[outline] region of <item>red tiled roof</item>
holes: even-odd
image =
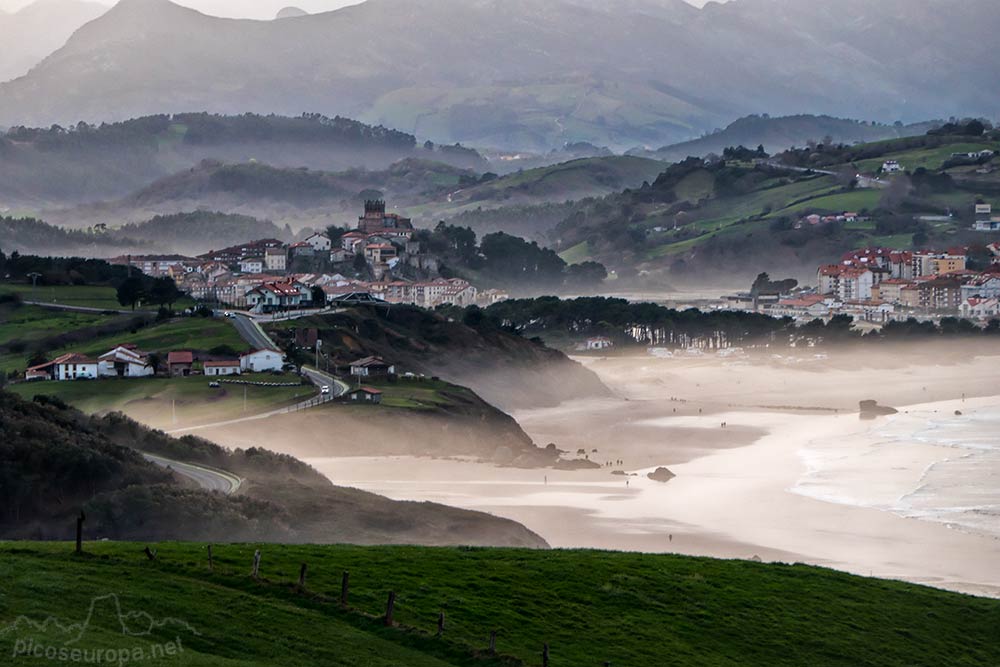
[[[168,354],[168,358],[167,360],[168,364],[190,364],[194,362],[194,356],[192,351],[173,351]]]

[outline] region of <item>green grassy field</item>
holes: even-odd
[[[24,300],[49,304],[111,310],[128,310],[118,303],[116,291],[113,287],[93,286],[40,286],[36,288],[28,284],[0,283],[0,294],[18,293]],[[173,305],[175,309],[183,309],[193,305],[193,301],[186,298]]]
[[[558,254],[567,264],[575,264],[587,261],[590,257],[590,251],[588,241],[584,241]]]
[[[192,317],[171,320],[139,329],[132,333],[128,331],[94,338],[56,350],[49,351],[49,358],[69,352],[76,352],[92,356],[98,356],[120,344],[134,344],[144,351],[164,354],[172,350],[186,349],[206,351],[224,345],[236,351],[245,351],[248,347],[229,320]],[[13,371],[24,371],[30,354],[7,354],[0,356],[0,370]],[[71,326],[72,320],[60,320],[61,314],[52,322],[59,325],[49,333],[67,332],[79,327]],[[8,331],[9,335],[17,335],[18,326]]]
[[[264,387],[222,384],[218,389],[208,386],[214,378],[197,376],[184,378],[144,378],[65,382],[37,382],[13,385],[7,389],[29,400],[36,395],[55,396],[86,413],[123,412],[134,419],[155,428],[167,429],[223,421],[260,413],[295,403],[317,393],[312,385],[302,385],[291,387]],[[292,374],[242,375],[235,379],[273,383],[291,383],[300,381],[299,376]]]
[[[455,398],[473,398],[470,390],[439,380],[434,380],[427,378],[417,379],[399,378],[393,382],[382,380],[367,380],[362,382],[363,386],[375,388],[383,392],[382,406],[390,408],[401,408],[423,410],[432,410],[454,404]]]
[[[50,335],[54,331],[67,331],[99,325],[115,317],[98,313],[89,313],[45,308],[25,305],[15,308],[0,306],[0,345],[15,341],[27,341]]]
[[[987,149],[998,150],[1000,146],[994,143],[969,143],[955,143],[933,148],[925,148],[891,152],[879,158],[860,161],[856,164],[862,172],[873,172],[882,166],[886,160],[895,159],[909,172],[921,167],[930,170],[940,169],[953,153],[965,153]]]
[[[229,665],[540,665],[542,644],[549,643],[552,667],[612,664],[643,666],[927,666],[1000,664],[1000,603],[897,582],[868,579],[816,568],[632,553],[395,547],[214,545],[214,572],[209,572],[204,544],[157,544],[158,561],[147,561],[138,544],[87,543],[87,557],[73,557],[70,544],[0,544],[0,575],[5,583],[0,602],[0,628],[9,628],[19,615],[37,622],[54,615],[64,623],[83,621],[93,600],[100,602],[79,647],[151,646],[181,638],[184,657],[149,664]],[[107,598],[115,594],[124,613],[144,612],[156,620],[175,619],[146,637],[123,637]],[[0,637],[0,654],[12,655],[16,640],[58,643],[58,632],[44,633],[23,623]],[[395,629],[383,628],[380,619],[389,591],[396,592]],[[350,610],[337,605],[343,571],[350,571]],[[254,549],[261,548],[261,582],[248,577]],[[305,592],[294,587],[302,563],[309,565]],[[497,631],[496,658],[485,652],[490,632]],[[434,637],[439,612],[447,615],[444,636]]]

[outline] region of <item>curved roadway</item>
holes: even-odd
[[[209,491],[218,491],[227,495],[231,495],[237,492],[242,485],[243,481],[240,477],[225,471],[187,463],[180,462],[150,454],[142,453],[145,459],[159,466],[173,471],[196,482],[202,488]]]

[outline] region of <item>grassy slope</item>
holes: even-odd
[[[29,284],[0,284],[0,294],[16,293],[21,295],[24,300],[63,305],[114,310],[119,310],[123,307],[117,301],[115,289],[111,287],[89,286],[41,286],[35,289]]]
[[[439,380],[423,379],[416,380],[401,378],[396,382],[380,381],[364,381],[363,386],[376,388],[383,392],[382,407],[389,408],[402,408],[420,410],[437,410],[442,408],[457,407],[459,402],[467,403],[480,400],[469,389]]]
[[[100,286],[41,286],[34,288],[30,285],[24,284],[2,283],[0,287],[0,294],[18,293],[26,301],[34,301],[59,305],[114,310],[125,310],[117,301],[115,288]],[[174,305],[174,309],[184,309],[194,304],[190,299],[183,299]]]
[[[492,181],[459,190],[450,201],[426,203],[406,208],[407,213],[418,218],[448,217],[479,208],[495,208],[515,204],[537,204],[547,202],[561,202],[608,194],[639,185],[644,181],[652,181],[665,167],[664,163],[650,159],[627,156],[583,158],[509,174]]]
[[[816,568],[625,553],[395,547],[262,546],[262,583],[254,583],[247,577],[254,545],[215,546],[215,573],[207,572],[204,545],[160,544],[158,563],[147,562],[138,545],[95,543],[86,546],[95,557],[75,559],[66,544],[0,544],[0,574],[7,583],[0,604],[0,628],[22,614],[38,619],[54,613],[66,620],[82,620],[92,597],[118,593],[126,611],[145,611],[157,618],[174,617],[189,623],[201,636],[184,635],[184,665],[375,665],[498,664],[496,659],[471,660],[469,655],[484,648],[491,629],[498,631],[497,651],[514,659],[506,664],[537,665],[542,642],[551,644],[552,665],[638,665],[731,666],[984,665],[1000,663],[1000,603],[896,582],[871,580]],[[397,592],[396,621],[417,631],[389,631],[359,613],[343,611],[324,599],[295,594],[291,587],[303,562],[309,564],[307,590],[332,601],[339,594],[341,571],[351,571],[351,603],[355,610],[375,616],[383,612],[388,590]],[[107,631],[82,645],[117,646],[123,639]],[[441,641],[432,637],[439,610],[447,613],[447,631]],[[155,641],[168,641],[181,632],[154,632]],[[129,646],[146,641],[128,639]]]
[[[27,305],[14,309],[0,305],[0,345],[14,341],[24,341],[50,335],[53,330],[66,331],[94,326],[110,320],[114,316],[109,316],[98,313],[88,313],[51,309]]]
[[[155,428],[165,429],[178,426],[188,426],[232,419],[267,411],[307,398],[316,393],[311,385],[288,387],[246,387],[246,402],[244,406],[244,386],[223,384],[218,388],[209,387],[210,378],[202,377],[176,378],[107,379],[96,381],[27,383],[8,387],[11,392],[29,400],[36,395],[56,396],[85,413],[124,412],[134,419]],[[295,375],[277,375],[243,376],[239,379],[275,383],[299,382],[300,378]],[[176,424],[172,418],[176,408]]]
[[[699,211],[700,220],[687,228],[706,231],[704,236],[672,242],[670,232],[658,238],[653,236],[654,244],[648,252],[647,258],[652,259],[684,252],[716,235],[749,231],[748,227],[734,227],[735,223],[746,216],[760,214],[766,206],[772,209],[763,219],[769,221],[782,216],[796,217],[807,211],[834,213],[850,210],[871,210],[878,207],[883,192],[873,189],[864,189],[841,193],[833,177],[817,177],[790,184],[759,189],[743,197],[709,201]],[[858,162],[861,171],[873,171],[889,158],[897,159],[908,169],[925,168],[936,171],[955,152],[967,152],[993,146],[969,143],[955,143],[929,149],[914,149],[906,151],[892,151],[893,142],[888,140],[885,144],[887,152],[883,157]],[[929,200],[933,204],[958,208],[969,206],[975,197],[969,192],[957,192],[949,194],[932,196]],[[873,229],[859,229],[856,231],[871,232],[865,242],[871,245],[883,245],[909,247],[913,235],[876,236]],[[954,231],[957,223],[943,225],[939,231]],[[765,231],[766,225],[752,224],[753,229]]]

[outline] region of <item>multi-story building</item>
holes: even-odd
[[[364,215],[359,218],[358,231],[365,233],[401,233],[407,236],[412,234],[413,228],[412,221],[396,214],[387,214],[385,200],[367,200],[365,204]]]
[[[273,273],[278,272],[284,272],[287,268],[287,251],[283,248],[266,248],[264,256],[266,270]]]
[[[191,258],[179,255],[140,255],[136,256],[122,256],[109,260],[111,264],[134,267],[146,275],[153,277],[176,276],[192,270],[197,261]]]
[[[821,266],[818,272],[819,294],[835,295],[842,301],[864,300],[872,298],[872,290],[875,280],[873,271],[867,268],[857,268],[853,266],[837,265]]]
[[[929,312],[942,312],[957,313],[961,304],[961,282],[957,279],[945,277],[941,277],[917,284],[917,293],[918,297],[917,308]]]

